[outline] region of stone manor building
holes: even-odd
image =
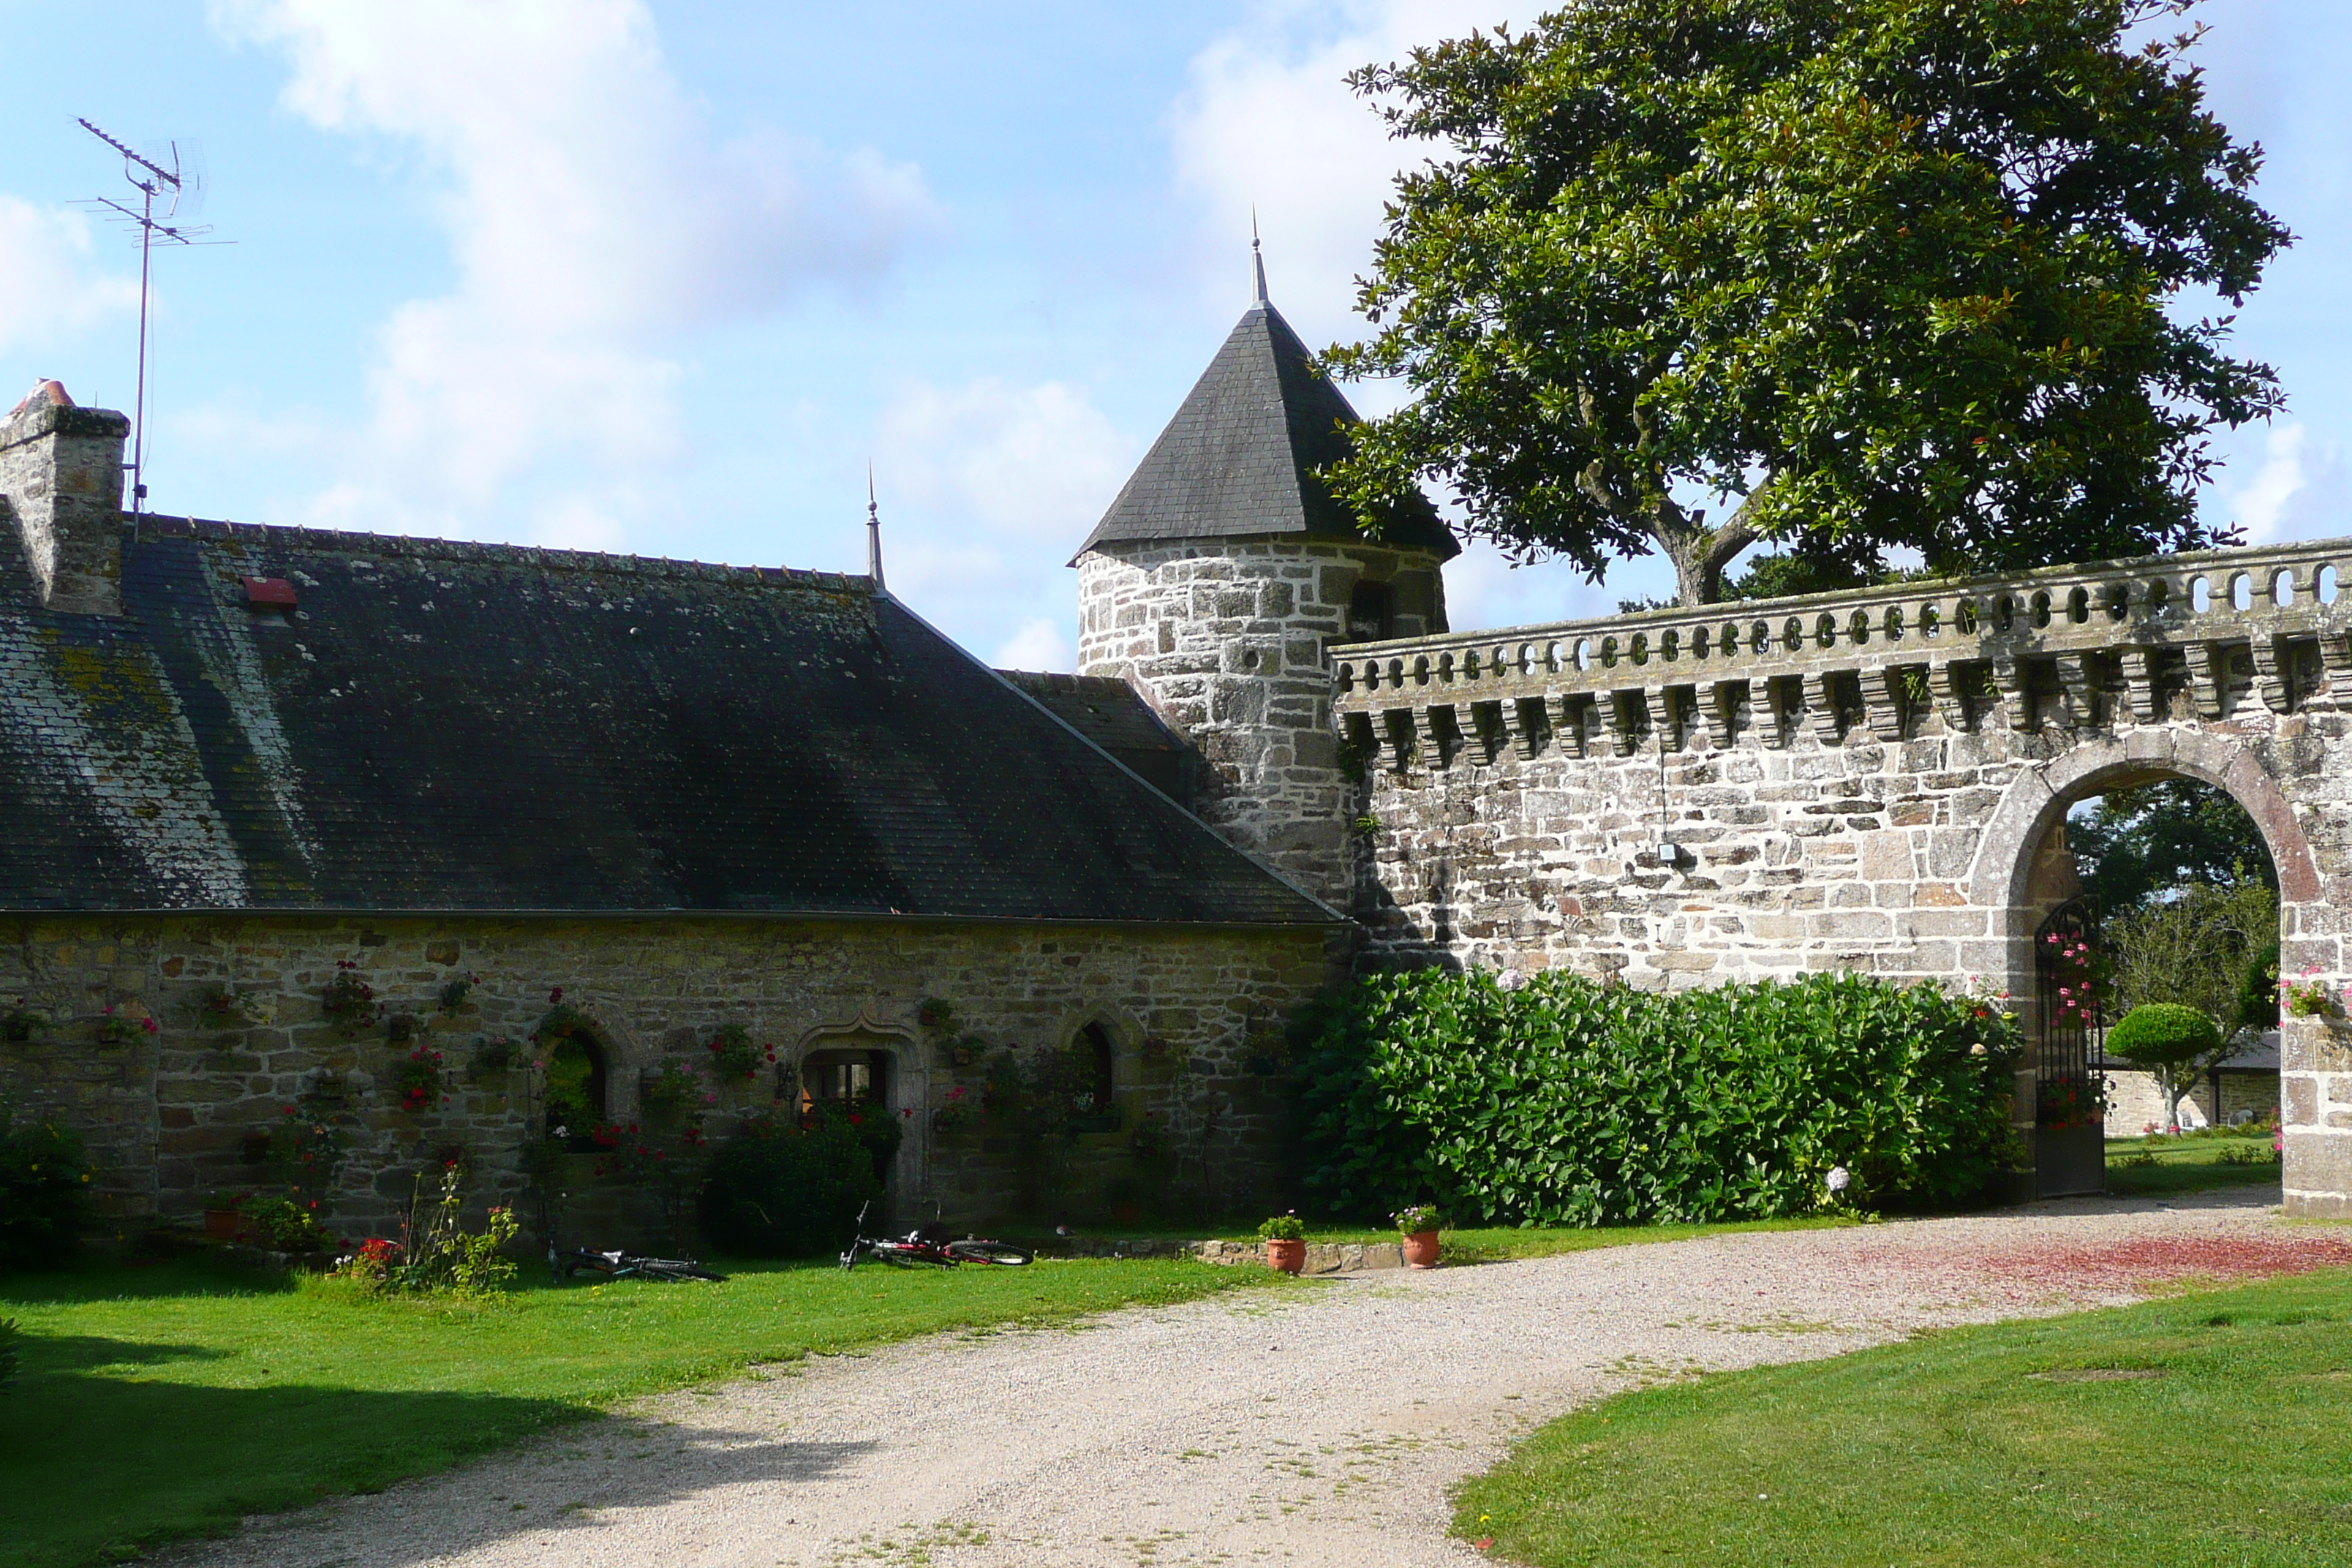
[[[0,426],[0,1092],[81,1127],[119,1221],[180,1220],[257,1177],[280,1121],[335,1129],[345,1148],[332,1197],[347,1228],[380,1221],[436,1161],[463,1158],[488,1195],[522,1193],[571,1120],[657,1127],[692,1068],[709,1128],[851,1096],[903,1123],[891,1184],[903,1213],[998,1213],[1020,1200],[1081,1217],[1172,1190],[1230,1208],[1273,1201],[1280,1190],[1282,1022],[1351,963],[1558,966],[1664,987],[1833,968],[1983,984],[2016,995],[2038,1046],[2017,1087],[2048,1190],[2063,1190],[2086,1132],[2039,1114],[2095,1058],[2040,1016],[2038,939],[2065,910],[2065,810],[2118,784],[2187,775],[2224,787],[2253,815],[2280,874],[2286,967],[2343,981],[2352,882],[2351,542],[2299,545],[1472,633],[1448,627],[1441,571],[1456,546],[1426,504],[1360,531],[1318,480],[1355,417],[1264,292],[1253,303],[1077,555],[1082,672],[1054,677],[986,669],[867,575],[846,576],[123,514],[121,418],[44,384]],[[2279,1044],[2290,1208],[2352,1214],[2352,1053],[2339,1019],[2290,1019]],[[1066,1053],[1084,1069],[1076,1149],[1048,1178],[970,1108],[1005,1054]],[[750,1076],[711,1070],[730,1039],[753,1048]]]

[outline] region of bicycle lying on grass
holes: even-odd
[[[621,1250],[600,1252],[559,1249],[551,1245],[549,1250],[551,1271],[558,1284],[583,1273],[593,1274],[607,1281],[631,1278],[669,1282],[694,1281],[723,1282],[727,1276],[707,1269],[692,1259],[673,1259],[635,1256]]]
[[[858,1233],[840,1258],[842,1269],[853,1269],[862,1256],[901,1267],[924,1265],[950,1268],[965,1263],[1002,1266],[1024,1266],[1033,1261],[1031,1253],[1003,1243],[971,1237],[950,1239],[944,1226],[938,1224],[919,1227],[899,1239],[866,1237],[864,1232],[871,1203],[861,1208],[856,1227]]]

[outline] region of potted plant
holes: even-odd
[[[455,1015],[466,1008],[470,992],[480,982],[478,975],[468,973],[464,975],[454,977],[441,986],[437,994],[438,1006],[442,1013]]]
[[[299,1257],[326,1253],[331,1249],[332,1240],[318,1221],[318,1202],[284,1196],[247,1196],[238,1206],[236,1216],[243,1223],[246,1237],[270,1250]]]
[[[267,1012],[260,999],[245,989],[218,986],[208,991],[199,1004],[199,1025],[205,1029],[231,1029],[256,1026],[267,1021]]]
[[[372,987],[359,973],[359,965],[352,961],[336,961],[336,973],[320,994],[321,1014],[347,1036],[356,1034],[374,1021],[382,1011]]]
[[[504,1075],[514,1066],[519,1055],[517,1042],[505,1035],[478,1037],[467,1060],[466,1074],[469,1081],[480,1081],[488,1077]]]
[[[720,1026],[708,1047],[713,1058],[711,1066],[715,1077],[723,1082],[740,1081],[751,1079],[764,1062],[772,1064],[776,1057],[772,1046],[762,1047],[755,1043],[749,1030],[740,1024]]]
[[[18,997],[11,1009],[0,1016],[0,1039],[12,1044],[29,1043],[53,1026],[47,1015],[29,1007],[26,998]]]
[[[138,1042],[143,1035],[152,1036],[158,1032],[158,1025],[152,1017],[119,1011],[110,1004],[103,1009],[96,1027],[96,1038],[100,1044],[109,1046],[128,1046]]]
[[[394,1085],[401,1093],[400,1110],[413,1113],[420,1113],[432,1108],[443,1096],[443,1053],[420,1046],[410,1052],[406,1058],[394,1066],[392,1076]]]
[[[1404,1261],[1412,1268],[1429,1268],[1437,1266],[1441,1250],[1439,1213],[1434,1205],[1423,1204],[1409,1206],[1393,1216],[1401,1237]]]
[[[1294,1212],[1265,1220],[1258,1228],[1258,1234],[1264,1242],[1267,1267],[1294,1276],[1302,1271],[1306,1261],[1306,1247],[1303,1224]]]
[[[203,1213],[203,1223],[205,1238],[210,1241],[227,1243],[240,1239],[248,1228],[247,1218],[241,1211],[242,1205],[253,1196],[252,1193],[222,1191],[208,1196]]]
[[[641,1077],[640,1100],[649,1115],[666,1116],[682,1110],[699,1095],[700,1080],[694,1071],[676,1060],[667,1060],[657,1069],[647,1068]]]
[[[983,1113],[981,1097],[965,1085],[958,1084],[950,1088],[941,1104],[933,1110],[931,1123],[934,1131],[947,1133],[979,1124]]]

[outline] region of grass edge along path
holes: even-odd
[[[2352,1563],[2352,1425],[2343,1415],[2352,1387],[2352,1270],[2334,1269],[2065,1316],[1946,1330],[1831,1359],[1731,1372],[1617,1394],[1549,1423],[1455,1494],[1454,1533],[1490,1545],[1493,1559],[1553,1567],[1688,1563],[1821,1568],[2002,1563],[2074,1568],[2280,1568]]]
[[[0,1278],[0,1314],[23,1329],[24,1364],[14,1394],[0,1396],[0,1568],[80,1568],[175,1540],[233,1533],[238,1521],[433,1474],[567,1424],[594,1419],[628,1400],[730,1377],[786,1375],[809,1354],[854,1354],[923,1334],[1061,1327],[1125,1307],[1171,1306],[1232,1290],[1297,1286],[1269,1272],[1166,1261],[1043,1261],[1028,1268],[930,1271],[747,1265],[722,1285],[610,1284],[528,1288],[478,1305],[367,1299],[335,1280],[287,1279],[199,1259],[144,1269],[111,1264]]]

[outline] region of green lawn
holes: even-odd
[[[1829,1361],[1730,1373],[1621,1395],[1553,1423],[1458,1495],[1457,1533],[1493,1539],[1494,1558],[1542,1564],[1885,1568],[1886,1564],[2020,1568],[2308,1568],[2352,1562],[2352,1271],[2333,1271],[2058,1319],[1957,1330]]]
[[[2272,1145],[2273,1134],[2267,1130],[2254,1135],[2194,1134],[2179,1138],[2158,1137],[2108,1140],[2105,1146],[2107,1190],[2116,1195],[2158,1195],[2246,1185],[2279,1185],[2282,1169]]]
[[[26,1335],[19,1387],[0,1400],[0,1568],[58,1568],[124,1555],[136,1545],[220,1530],[242,1513],[282,1509],[425,1473],[552,1426],[589,1418],[616,1401],[811,1354],[841,1352],[943,1330],[1059,1322],[1131,1304],[1171,1304],[1228,1289],[1286,1286],[1278,1275],[1180,1262],[1043,1262],[1024,1270],[970,1268],[944,1273],[750,1264],[723,1285],[621,1284],[527,1289],[483,1306],[445,1307],[355,1297],[333,1282],[265,1278],[201,1259],[148,1268],[115,1265],[0,1279],[0,1318],[16,1317]]]

